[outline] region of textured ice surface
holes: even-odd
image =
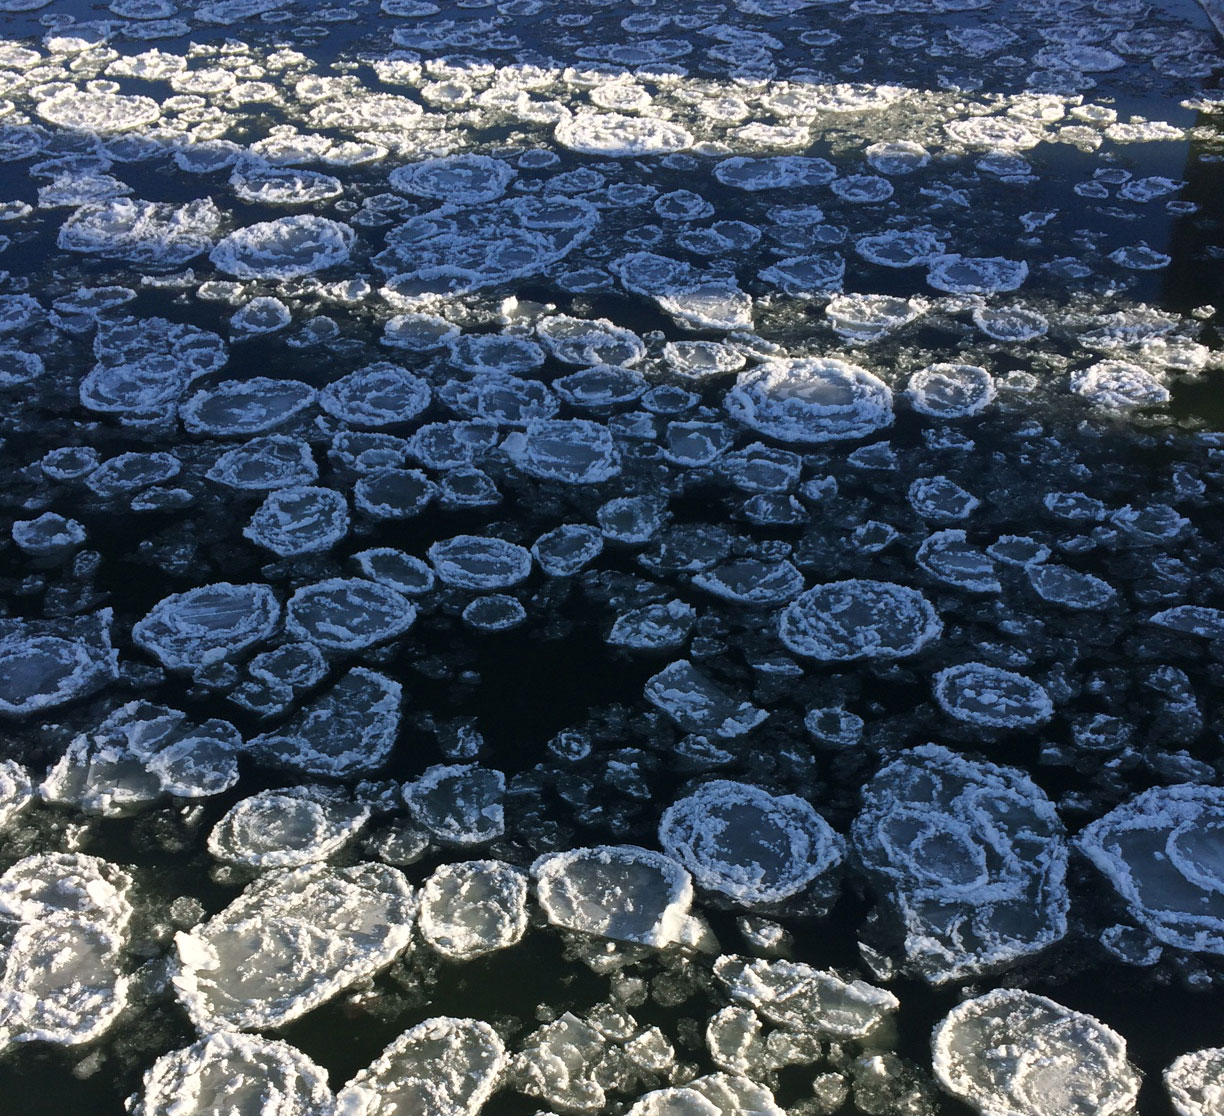
[[[389,362],[377,362],[332,382],[319,393],[319,404],[327,413],[353,426],[375,428],[407,422],[415,418],[429,406],[431,395],[428,383],[404,369]]]
[[[691,876],[675,861],[656,852],[632,846],[598,846],[542,856],[532,867],[541,906],[551,924],[590,935],[660,947],[685,939],[693,895]]]
[[[234,489],[253,491],[264,491],[309,484],[318,478],[318,470],[308,443],[283,435],[266,435],[254,437],[221,455],[207,472],[208,479]]]
[[[819,585],[799,595],[781,613],[778,632],[782,641],[793,653],[824,661],[844,661],[897,658],[914,654],[941,635],[943,626],[934,608],[919,591],[902,585],[867,579],[855,579]]]
[[[1120,410],[1157,405],[1169,401],[1169,391],[1152,372],[1138,365],[1120,360],[1107,360],[1073,372],[1070,381],[1071,390],[1096,406],[1113,410]]]
[[[806,444],[861,438],[892,423],[892,393],[885,383],[863,368],[832,358],[800,358],[767,362],[738,376],[736,385],[728,392],[724,403],[733,419],[745,426],[782,442]]]
[[[488,1023],[470,1018],[434,1017],[410,1028],[393,1041],[372,1063],[349,1081],[337,1094],[338,1112],[348,1116],[396,1116],[412,1112],[425,1112],[438,1116],[475,1116],[498,1085],[508,1061],[502,1040]]]
[[[60,626],[0,619],[0,715],[24,716],[66,703],[95,690],[117,675],[118,655],[111,645],[110,634],[111,610],[105,609],[79,623]]]
[[[576,113],[556,126],[555,138],[562,146],[584,154],[618,157],[632,157],[660,154],[682,150],[693,142],[692,134],[678,125],[648,116],[629,116],[617,113],[588,113]]]
[[[204,1033],[225,1030],[259,1030],[282,1026],[388,965],[410,940],[417,899],[400,871],[384,865],[364,864],[349,868],[311,867],[270,873],[248,886],[229,906],[188,933],[180,932],[175,937],[174,989],[193,1023]]]
[[[1113,1030],[1095,1018],[1029,992],[1005,987],[967,1001],[955,1007],[935,1029],[932,1040],[935,1073],[942,1086],[986,1116],[1050,1116],[1070,1112],[1107,1116],[1130,1112],[1139,1088],[1139,1076],[1127,1060],[1125,1041]]]
[[[914,409],[933,417],[948,418],[977,414],[986,408],[996,396],[994,380],[985,369],[977,366],[940,363],[925,368],[911,376],[906,392]]]
[[[295,636],[332,651],[348,651],[359,650],[400,635],[411,626],[416,616],[416,608],[403,596],[387,586],[360,578],[333,578],[298,588],[289,600],[286,611],[286,629]]]
[[[1068,851],[1061,823],[1042,791],[1020,770],[963,758],[940,746],[929,743],[884,766],[865,789],[863,807],[852,828],[854,852],[884,904],[890,933],[895,934],[904,966],[929,981],[939,984],[1011,965],[1059,940],[1066,932],[1069,901],[1065,880]]]
[[[296,215],[258,223],[234,231],[222,239],[211,252],[210,259],[222,271],[241,279],[291,279],[303,277],[348,261],[353,243],[353,230],[345,224],[313,215]]]
[[[841,861],[845,842],[806,801],[794,795],[776,796],[748,783],[718,780],[706,783],[666,808],[660,824],[659,841],[665,851],[690,871],[697,886],[723,894],[736,903],[748,906],[778,902],[802,891]]]
[[[153,270],[172,270],[211,250],[222,223],[222,215],[211,200],[205,199],[180,206],[116,197],[104,202],[79,206],[60,229],[57,242],[62,249],[106,258],[123,260]]]
[[[1164,1083],[1178,1116],[1217,1116],[1224,1111],[1224,1047],[1200,1049],[1180,1056],[1164,1071]]]
[[[868,1035],[899,1007],[899,1002],[893,994],[861,980],[846,981],[833,972],[816,969],[806,964],[784,960],[753,959],[725,954],[715,964],[715,973],[734,1001],[751,1007],[761,1017],[785,1029],[839,1038],[856,1038]]]
[[[197,392],[181,404],[179,414],[185,428],[192,433],[226,437],[239,437],[266,432],[286,423],[303,412],[315,402],[316,392],[302,381],[255,377],[247,380],[228,380]]]
[[[280,605],[271,589],[261,584],[238,585],[220,582],[166,597],[132,628],[133,639],[171,669],[190,670],[224,660],[265,639],[275,630],[280,618]]]
[[[1053,715],[1053,704],[1047,692],[1037,683],[1017,673],[979,662],[970,662],[947,668],[935,674],[934,691],[937,702],[950,715],[967,723],[996,728],[1018,728],[1042,723]]]
[[[390,678],[363,667],[356,667],[343,676],[330,690],[308,703],[278,728],[251,738],[249,748],[266,762],[314,776],[344,777],[381,766],[390,755],[397,736],[400,718],[401,685]]]
[[[264,791],[239,801],[214,826],[208,838],[208,851],[219,860],[263,869],[298,867],[327,859],[350,841],[369,817],[369,808],[353,801],[345,792],[319,786],[306,786]]]
[[[1135,920],[1157,940],[1180,949],[1224,955],[1224,790],[1218,787],[1189,785],[1150,788],[1087,826],[1076,843],[1108,879]]]
[[[474,765],[433,765],[415,781],[404,786],[403,796],[418,823],[442,844],[464,847],[486,843],[503,835],[505,822],[502,801],[505,788],[505,778],[502,772]]]
[[[444,584],[471,590],[484,590],[510,587],[524,580],[530,572],[532,559],[529,550],[499,538],[468,535],[460,535],[434,544],[429,549],[428,554],[437,576]]]
[[[683,659],[672,663],[646,682],[645,697],[687,731],[709,734],[722,738],[734,738],[749,732],[767,718],[768,711],[757,708],[747,702],[739,702],[729,696],[688,660]]]
[[[532,477],[575,485],[600,483],[615,477],[621,471],[620,454],[607,427],[599,423],[581,419],[565,420],[538,420],[529,423],[525,432],[510,435],[503,444],[503,449],[518,468]]]
[[[343,538],[348,530],[349,520],[347,503],[343,494],[329,488],[300,486],[278,488],[267,497],[252,516],[243,534],[257,544],[282,557],[292,556],[328,550]]]
[[[426,881],[421,889],[418,925],[422,938],[442,955],[458,960],[465,960],[515,945],[527,930],[527,905],[528,877],[523,871],[502,861],[482,860],[441,865]]]
[[[335,1102],[324,1070],[296,1048],[283,1041],[222,1030],[184,1048],[162,1055],[144,1075],[143,1091],[130,1099],[130,1116],[206,1116],[223,1113],[227,1116],[334,1116]]]

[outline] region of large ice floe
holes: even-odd
[[[416,894],[397,868],[367,863],[346,869],[316,866],[273,872],[255,881],[225,909],[192,930],[175,935],[174,991],[194,1024],[205,1034],[229,1030],[262,1030],[281,1026],[384,968],[410,943],[416,908]]]
[[[907,969],[935,984],[1010,967],[1066,935],[1069,901],[1066,883],[1068,848],[1063,829],[1051,802],[1023,771],[961,757],[940,745],[924,745],[884,766],[865,788],[863,808],[852,826],[853,851],[882,903],[880,931]]]
[[[1103,1116],[1119,1116],[1132,1110],[1141,1079],[1127,1058],[1126,1043],[1116,1032],[1090,1015],[1074,1011],[1050,999],[1021,990],[1005,988],[968,1000],[953,1009],[935,1030],[932,1040],[935,1073],[943,1087],[987,1116],[1047,1116],[1071,1111]]]

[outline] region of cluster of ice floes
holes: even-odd
[[[1213,1025],[1224,980],[1220,516],[1224,445],[1210,393],[1222,362],[1210,269],[1219,265],[1219,47],[1193,4],[859,0],[634,3],[230,0],[117,0],[88,14],[34,0],[0,0],[0,452],[5,510],[0,577],[0,1054],[37,1099],[43,1072],[56,1116],[80,1077],[137,1116],[475,1116],[498,1091],[540,1111],[648,1116],[933,1116],[959,1101],[988,1116],[1123,1116],[1135,1106],[1141,1071],[1180,1116],[1220,1116],[1222,1055]],[[1147,993],[1177,1005],[1171,1034],[1140,1036]],[[80,1047],[29,1058],[10,1044]]]

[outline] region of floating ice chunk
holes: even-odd
[[[530,422],[550,419],[557,413],[560,405],[550,386],[536,380],[519,380],[499,375],[480,378],[472,384],[456,387],[451,405],[464,413],[503,426],[526,427]]]
[[[108,817],[120,817],[153,804],[167,794],[185,798],[199,798],[223,792],[238,782],[237,753],[242,747],[242,737],[230,722],[213,719],[198,725],[188,722],[182,712],[139,701],[125,704],[94,727],[73,738],[62,758],[52,767],[38,791],[46,801],[70,805],[86,813]]]
[[[508,1061],[501,1039],[489,1024],[473,1019],[436,1016],[408,1029],[384,1050],[377,1059],[348,1082],[338,1094],[338,1112],[348,1116],[394,1116],[410,1112],[426,1112],[440,1116],[475,1116],[499,1084]]]
[[[1106,360],[1071,374],[1071,390],[1097,406],[1117,410],[1160,405],[1169,401],[1170,393],[1155,375],[1140,366],[1117,360]]]
[[[95,1040],[111,1027],[127,1004],[128,981],[120,969],[123,939],[103,925],[60,915],[37,922],[23,922],[12,936],[0,981],[0,1042],[40,1041],[63,1045],[77,1045]]]
[[[946,476],[935,476],[916,479],[907,490],[907,499],[916,512],[925,518],[937,520],[958,520],[966,518],[980,505],[980,501]]]
[[[402,167],[391,172],[388,180],[392,188],[405,193],[440,199],[452,205],[469,205],[492,201],[502,197],[515,174],[514,168],[502,160],[485,155],[460,154],[429,159]]]
[[[445,584],[467,589],[478,590],[505,588],[518,584],[530,574],[532,560],[530,552],[522,547],[499,538],[468,535],[460,535],[430,546],[428,555],[439,579]]]
[[[784,442],[811,444],[864,437],[892,423],[892,393],[884,382],[861,367],[831,358],[795,358],[768,361],[739,375],[736,385],[727,393],[724,404],[730,416],[743,425]]]
[[[616,497],[600,506],[595,512],[602,534],[606,539],[630,545],[644,543],[655,537],[669,516],[665,508],[654,496],[631,496],[627,497]]]
[[[1157,270],[1167,267],[1172,261],[1172,257],[1151,248],[1145,244],[1141,244],[1122,247],[1109,254],[1109,259],[1120,266],[1132,270]]]
[[[866,579],[854,579],[819,585],[800,595],[781,613],[778,636],[791,652],[823,661],[849,661],[874,658],[887,659],[913,655],[942,634],[943,626],[934,608],[918,590],[892,583]]]
[[[498,859],[442,864],[426,881],[421,891],[418,926],[425,941],[445,957],[466,960],[512,946],[522,938],[527,929],[527,873]]]
[[[830,183],[830,188],[833,193],[844,201],[857,204],[879,203],[888,200],[894,194],[894,188],[887,178],[874,175],[860,174],[853,174],[837,178]]]
[[[1164,1072],[1163,1079],[1177,1116],[1219,1116],[1224,1110],[1224,1047],[1202,1049],[1182,1055],[1175,1059]]]
[[[531,867],[536,878],[539,902],[551,924],[587,934],[661,948],[686,938],[693,892],[690,874],[673,860],[661,854],[634,846],[627,845],[584,848],[542,856]]]
[[[602,1071],[608,1064],[608,1039],[597,1030],[567,1011],[529,1036],[513,1063],[518,1090],[542,1099],[555,1109],[568,1112],[597,1112],[603,1108],[607,1100]]]
[[[575,406],[596,409],[610,408],[618,404],[633,402],[646,390],[646,383],[641,373],[629,368],[607,364],[598,364],[553,381],[551,386],[565,401]]]
[[[204,1116],[226,1112],[227,1116],[334,1116],[335,1104],[325,1070],[287,1042],[225,1031],[210,1035],[191,1046],[162,1055],[144,1075],[143,1093],[129,1100],[130,1116]]]
[[[986,1116],[1056,1116],[1073,1111],[1088,1116],[1119,1116],[1132,1110],[1140,1083],[1139,1075],[1127,1060],[1125,1042],[1117,1033],[1090,1015],[1074,1011],[1047,998],[1017,989],[1001,988],[957,1005],[935,1029],[932,1038],[934,1071],[942,1087]]]
[[[461,614],[462,621],[476,631],[494,632],[510,630],[523,624],[527,618],[526,608],[515,598],[506,594],[492,594],[478,597],[465,606]]]
[[[155,124],[161,118],[161,107],[150,97],[125,95],[109,92],[94,92],[72,88],[62,90],[35,105],[35,113],[41,119],[62,129],[97,134],[122,133]]]
[[[0,878],[0,917],[30,923],[65,919],[104,927],[114,935],[122,934],[133,913],[128,894],[132,881],[127,872],[100,858],[80,853],[42,853],[26,857],[13,864]]]
[[[920,747],[882,768],[865,790],[863,808],[851,829],[856,853],[895,926],[905,967],[934,984],[961,979],[1010,965],[1060,940],[1066,934],[1069,900],[1065,881],[1068,853],[1063,827],[1046,795],[1020,770],[966,759],[934,744]]]
[[[280,605],[271,589],[263,584],[240,585],[220,582],[167,596],[131,629],[133,640],[158,658],[165,667],[174,670],[192,670],[225,660],[270,636],[280,620]]]
[[[972,592],[1000,592],[1002,587],[997,575],[997,569],[991,557],[979,548],[968,544],[965,531],[957,529],[938,531],[927,537],[920,546],[916,558],[918,565],[940,580]]]
[[[338,178],[319,172],[299,169],[269,167],[256,164],[244,164],[231,175],[229,182],[237,197],[246,203],[270,206],[301,206],[329,201],[342,196],[343,188]]]
[[[738,702],[724,693],[718,686],[689,661],[682,659],[672,663],[647,681],[645,688],[646,699],[669,716],[686,731],[724,738],[734,738],[748,733],[768,717],[768,712],[757,708],[747,702]]]
[[[968,723],[998,728],[1017,728],[1043,723],[1053,715],[1053,704],[1047,692],[1038,684],[1016,673],[978,662],[971,662],[947,668],[935,674],[934,691],[936,700],[943,710],[957,719]]]
[[[793,795],[774,796],[751,784],[720,780],[707,783],[664,810],[658,836],[664,851],[690,871],[697,886],[724,894],[737,904],[749,906],[779,902],[801,892],[841,862],[846,843],[806,801]]]
[[[109,201],[79,206],[60,229],[57,242],[61,249],[107,258],[122,260],[153,270],[174,270],[213,247],[222,222],[222,214],[210,199],[190,202],[181,206],[115,197]]]
[[[411,886],[397,869],[368,862],[355,867],[335,869],[324,865],[269,873],[254,882],[226,908],[190,932],[176,934],[173,985],[190,1018],[201,1032],[268,1029],[282,1026],[387,966],[410,942],[417,903]]]
[[[639,362],[646,355],[645,345],[633,331],[615,325],[606,319],[589,320],[561,314],[544,318],[537,327],[538,335],[555,358],[566,363],[589,366],[602,364],[630,366]]]
[[[1050,548],[1029,536],[1003,535],[985,549],[992,558],[1006,565],[1021,568],[1039,564],[1047,560],[1051,553]]]
[[[403,786],[403,796],[418,823],[444,844],[466,847],[485,843],[501,836],[504,831],[504,812],[502,804],[506,779],[501,771],[470,765],[433,765],[414,782]]]
[[[393,316],[386,322],[382,339],[384,345],[413,352],[427,352],[445,347],[459,337],[459,328],[445,318],[435,314],[421,313],[408,313]]]
[[[360,510],[377,519],[407,519],[422,513],[437,496],[439,487],[420,470],[394,469],[379,469],[361,477],[354,487],[354,501]]]
[[[281,727],[253,738],[248,745],[252,753],[266,762],[317,777],[341,778],[380,767],[390,756],[397,736],[400,719],[401,686],[387,677],[359,666],[345,674],[329,692],[305,706]]]
[[[269,296],[257,296],[244,304],[230,319],[230,327],[231,337],[235,340],[243,340],[276,332],[288,326],[292,319],[292,314],[288,306],[279,299]]]
[[[221,240],[211,252],[210,259],[219,270],[242,279],[296,279],[347,262],[354,242],[354,232],[348,225],[313,215],[296,215],[258,223],[234,231]]]
[[[296,867],[325,860],[349,842],[369,817],[369,808],[354,802],[341,792],[318,786],[265,791],[240,801],[214,827],[208,838],[208,851],[220,860],[262,869]]]
[[[541,420],[529,423],[525,433],[512,434],[503,444],[503,448],[512,461],[521,471],[543,480],[553,480],[568,484],[597,484],[613,478],[621,472],[620,455],[606,426],[592,421],[578,420]]]
[[[35,557],[52,558],[64,555],[83,544],[87,536],[84,526],[74,519],[66,519],[56,513],[46,512],[34,519],[14,521],[12,528],[12,539],[20,550]]]
[[[992,150],[1015,151],[1030,149],[1042,141],[1043,135],[1039,128],[1014,117],[974,116],[952,120],[944,125],[945,132],[955,141],[970,147],[988,148]]]
[[[792,187],[812,187],[826,185],[838,176],[834,165],[822,158],[797,156],[778,156],[761,158],[734,156],[720,161],[714,168],[714,177],[724,185],[751,191]]]
[[[760,272],[759,277],[762,281],[778,287],[785,293],[795,298],[812,299],[829,292],[840,290],[845,272],[845,259],[834,251],[786,258]]]
[[[1024,342],[1034,340],[1047,334],[1049,327],[1048,319],[1037,311],[1017,306],[994,308],[980,306],[973,309],[972,318],[976,326],[989,337],[995,340],[1007,342]]]
[[[223,454],[207,472],[208,480],[242,491],[266,491],[311,484],[318,476],[318,469],[309,445],[304,441],[282,435],[269,435],[254,438]]]
[[[1199,605],[1179,605],[1155,614],[1150,618],[1150,622],[1169,629],[1212,639],[1224,639],[1224,610]]]
[[[385,585],[406,596],[421,596],[429,592],[434,586],[435,576],[430,566],[422,560],[397,549],[386,547],[366,550],[353,555],[363,576]]]
[[[350,374],[330,384],[320,392],[319,403],[326,412],[354,426],[374,428],[411,421],[429,406],[432,394],[426,381],[389,362],[377,362]]]
[[[957,254],[948,254],[931,259],[927,275],[927,284],[938,290],[953,294],[986,294],[1016,290],[1028,277],[1028,264],[1024,261],[1017,261],[1001,257],[970,257]]]
[[[297,589],[288,602],[286,613],[286,629],[295,636],[334,651],[359,650],[400,635],[408,629],[416,618],[416,608],[403,596],[386,586],[360,578],[332,578]]]
[[[1108,583],[1094,575],[1081,572],[1060,564],[1039,564],[1028,569],[1029,580],[1036,592],[1043,600],[1070,608],[1100,610],[1110,607],[1117,600],[1117,591]]]
[[[922,299],[904,299],[878,294],[844,294],[834,296],[824,309],[836,333],[851,344],[867,344],[897,330],[922,316],[929,308]]]
[[[260,505],[243,531],[244,536],[282,557],[327,551],[347,535],[349,522],[347,503],[343,494],[329,488],[296,486],[275,489]]]
[[[679,600],[672,600],[664,604],[653,604],[619,613],[607,638],[610,645],[637,649],[662,650],[676,648],[684,644],[697,618],[696,610]]]
[[[557,577],[573,576],[597,557],[603,550],[604,540],[601,532],[590,526],[579,524],[564,524],[539,537],[530,550],[543,571],[550,576]]]
[[[498,373],[514,375],[530,371],[540,366],[544,360],[544,351],[533,340],[511,334],[491,334],[477,335],[465,334],[449,342],[452,360],[463,370],[480,373]]]
[[[864,154],[868,163],[881,174],[892,175],[904,175],[912,173],[930,163],[930,156],[926,148],[917,142],[904,140],[873,143],[866,148]]]
[[[993,378],[986,369],[971,365],[937,363],[926,367],[911,376],[906,393],[914,410],[939,418],[963,417],[980,413],[993,401],[997,392]]]
[[[182,404],[179,411],[184,426],[189,432],[220,437],[238,437],[262,433],[284,424],[313,405],[316,399],[316,391],[303,381],[254,377],[250,379],[223,381],[193,395]]]
[[[723,955],[714,965],[715,976],[726,986],[733,1001],[749,1006],[765,1019],[787,1030],[815,1033],[837,1038],[858,1038],[871,1034],[900,1004],[893,994],[860,980],[846,981],[829,971],[818,970],[806,964],[782,960],[748,959],[733,955]]]
[[[1087,826],[1076,840],[1080,848],[1104,874],[1126,904],[1131,916],[1161,943],[1183,950],[1224,955],[1224,872],[1220,852],[1224,835],[1224,788],[1185,784],[1148,789]]]
[[[104,498],[130,494],[177,476],[181,468],[179,460],[171,454],[160,452],[148,453],[128,452],[109,459],[85,477],[85,486],[96,495]]]
[[[784,559],[773,561],[751,558],[727,560],[709,570],[697,572],[693,578],[693,584],[723,599],[756,606],[775,606],[791,600],[803,590],[803,575],[792,563]]]
[[[688,379],[700,380],[738,370],[746,363],[746,357],[737,350],[721,343],[709,341],[681,341],[665,343],[663,356],[672,370]]]
[[[856,252],[871,263],[891,268],[904,268],[928,263],[944,254],[946,244],[931,231],[921,230],[892,230],[859,238],[855,243]]]
[[[629,116],[618,113],[579,112],[560,120],[554,134],[559,145],[583,154],[623,158],[667,153],[683,150],[693,143],[693,135],[680,125],[647,115]]]
[[[30,805],[34,797],[34,789],[29,773],[15,760],[7,759],[0,762],[0,831],[4,828],[8,823]]]

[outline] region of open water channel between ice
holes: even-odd
[[[1224,105],[1219,37],[1193,0],[383,0],[327,5],[306,0],[0,0],[0,1112],[96,1116],[741,1116],[1219,1116],[1224,1110],[1224,354]]]

